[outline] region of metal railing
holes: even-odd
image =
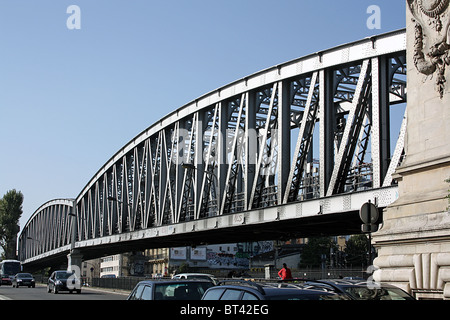
[[[292,274],[294,278],[299,279],[317,280],[322,279],[334,279],[346,277],[357,277],[367,279],[369,275],[365,270],[357,269],[301,269],[297,270],[293,270]],[[121,277],[117,278],[92,278],[89,284],[90,286],[95,287],[122,290],[133,290],[137,283],[144,280],[149,280],[152,278],[146,277]],[[259,273],[257,272],[249,274],[245,274],[237,278],[250,279],[254,281],[276,281],[280,279],[277,274],[277,270],[271,270],[270,279],[265,279],[263,272]],[[218,280],[228,279],[218,276]],[[204,272],[208,274],[213,272]],[[162,279],[171,279],[169,277]]]
[[[90,285],[94,287],[107,288],[112,289],[123,290],[127,290],[131,291],[135,287],[137,283],[144,280],[148,280],[150,278],[140,277],[121,277],[117,278],[92,278],[91,283]]]

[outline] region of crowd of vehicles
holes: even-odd
[[[334,280],[298,280],[294,279],[284,282],[258,282],[239,279],[227,280],[218,282],[213,276],[204,274],[184,274],[175,276],[170,280],[147,280],[139,282],[129,296],[127,300],[256,300],[415,300],[413,296],[395,286],[363,280],[340,279]]]
[[[354,279],[329,279],[323,280],[308,281],[304,283],[304,287],[324,290],[329,292],[333,292],[346,295],[350,300],[415,300],[413,297],[403,290],[395,286],[383,283],[379,283],[370,281]]]
[[[35,288],[36,282],[32,274],[22,272],[21,262],[17,260],[4,260],[0,262],[0,285],[12,285],[13,288],[18,288],[22,286],[25,286],[29,288]],[[47,282],[47,292],[57,293],[61,291],[65,291],[81,293],[81,281],[74,272],[70,272],[63,270],[52,272]]]
[[[232,280],[228,281],[225,281],[218,286],[213,287],[207,290],[201,300],[233,300],[237,301],[244,300],[349,300],[345,295],[338,293],[330,292],[322,290],[303,288],[305,287],[291,285],[284,283],[259,283],[243,280],[239,281]]]
[[[249,280],[237,279],[219,281],[213,275],[200,273],[182,273],[174,276],[170,279],[159,279],[147,280],[139,282],[128,296],[127,300],[415,300],[413,296],[401,289],[392,285],[377,283],[360,279],[335,279],[315,280],[293,279],[286,281],[280,281],[258,282]],[[0,263],[0,284],[11,285],[16,288],[23,286],[35,288],[35,280],[31,274],[22,272],[22,268],[20,262],[16,260],[5,260]],[[47,282],[47,292],[55,294],[62,291],[81,293],[81,282],[75,273],[62,270],[52,272]]]

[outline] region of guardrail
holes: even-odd
[[[294,270],[292,273],[293,277],[300,280],[303,279],[313,280],[326,279],[334,279],[346,277],[357,277],[367,279],[369,275],[365,270],[357,269],[326,269],[322,270],[318,269],[304,269],[300,270]],[[89,284],[90,286],[95,287],[112,289],[123,290],[132,290],[138,282],[145,280],[150,280],[153,278],[147,277],[120,277],[118,278],[92,278]],[[234,279],[244,279],[259,282],[275,282],[279,280],[279,278],[275,270],[270,273],[271,278],[269,279],[264,278],[264,274],[243,275]],[[228,280],[231,278],[218,277],[219,281],[224,280]],[[163,279],[170,279],[170,277],[164,277]],[[204,273],[210,273],[209,271]]]
[[[121,277],[119,278],[92,278],[91,285],[92,287],[96,287],[112,289],[123,290],[133,290],[137,283],[144,280],[148,280],[151,278],[141,277]]]

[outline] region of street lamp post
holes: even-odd
[[[75,272],[78,277],[81,277],[82,255],[75,247],[76,240],[77,224],[77,204],[76,199],[73,199],[73,208],[71,212],[67,214],[72,218],[71,225],[72,223],[72,231],[70,248],[70,252],[67,256],[68,260],[68,265],[67,272]]]

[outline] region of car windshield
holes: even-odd
[[[67,272],[58,272],[57,274],[56,272],[55,278],[58,279],[67,279],[71,276],[75,274]]]
[[[213,284],[209,282],[193,282],[191,283],[159,283],[155,285],[155,293],[154,300],[200,300],[207,289],[213,286]]]
[[[413,300],[410,296],[402,290],[398,288],[374,287],[374,288],[354,286],[349,287],[344,287],[345,292],[354,298],[358,300]]]
[[[20,273],[16,275],[18,276],[16,277],[21,278],[32,278],[32,275],[28,273]]]
[[[3,273],[6,275],[14,275],[21,271],[21,267],[20,262],[5,262],[3,265]]]

